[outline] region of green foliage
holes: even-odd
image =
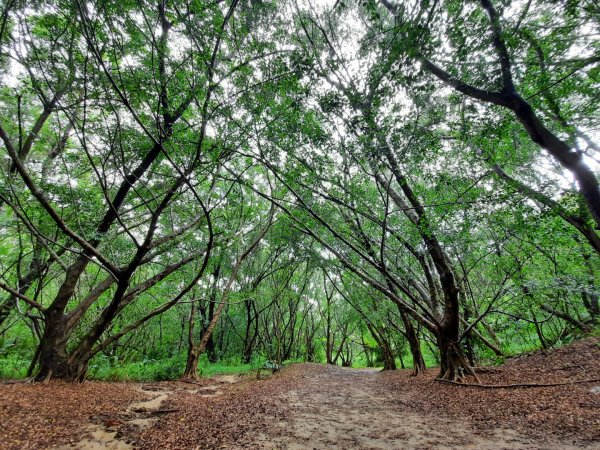
[[[149,358],[134,362],[114,363],[105,358],[96,358],[90,366],[89,379],[112,381],[159,381],[176,380],[180,378],[185,364],[186,356],[183,352],[170,358],[154,359]],[[224,374],[242,374],[250,371],[255,368],[255,364],[242,364],[225,361],[213,364],[204,356],[200,361],[200,372],[203,377]],[[8,367],[5,378],[17,378],[22,372],[15,373],[16,369],[20,367],[18,361],[13,361]],[[10,376],[13,372],[16,376]]]
[[[199,342],[210,326],[215,325],[199,365],[204,376],[259,368],[266,361],[310,361],[362,366],[383,364],[386,348],[409,367],[413,361],[407,336],[412,324],[427,366],[439,364],[438,339],[448,311],[456,316],[455,339],[479,361],[494,363],[521,352],[564,345],[587,332],[597,333],[600,262],[597,225],[585,196],[564,159],[548,157],[548,147],[519,114],[528,108],[549,135],[565,143],[571,157],[587,155],[580,167],[591,167],[591,185],[598,170],[598,8],[592,1],[494,2],[496,18],[478,2],[455,0],[413,2],[343,1],[333,5],[259,1],[229,2],[177,1],[142,4],[132,1],[106,3],[12,2],[3,10],[0,40],[0,113],[3,145],[0,152],[0,377],[24,377],[39,347],[57,359],[79,358],[91,378],[107,380],[167,380],[182,376],[189,341]],[[66,331],[52,346],[38,346],[54,329]],[[245,255],[249,245],[268,220],[272,221],[260,242]],[[508,69],[518,98],[504,84]],[[507,110],[505,99],[528,102]]]
[[[0,357],[0,379],[16,379],[25,378],[28,368],[32,362],[26,359],[22,359],[19,354],[14,354],[7,357]]]

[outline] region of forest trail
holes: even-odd
[[[597,382],[528,389],[482,389],[453,386],[433,381],[439,370],[434,368],[417,377],[410,376],[411,370],[381,371],[374,369],[353,369],[307,363],[285,367],[280,373],[258,382],[250,375],[239,382],[224,386],[221,394],[201,401],[194,395],[181,391],[175,393],[166,402],[166,407],[180,407],[179,413],[164,416],[151,427],[131,437],[141,449],[259,449],[263,450],[336,449],[370,450],[379,449],[427,450],[462,449],[502,450],[543,449],[547,450],[600,449],[600,390]],[[492,385],[523,383],[567,383],[596,376],[600,370],[600,340],[594,337],[551,352],[537,352],[511,359],[494,372],[479,375],[482,383]]]
[[[420,0],[152,0],[0,0],[0,450],[427,449],[600,449],[600,118],[597,105],[600,68],[600,0]],[[367,365],[394,369],[398,363],[404,370],[358,370]],[[261,368],[278,372],[260,380]]]
[[[257,382],[255,371],[244,376],[224,375],[187,383],[176,381],[137,383],[117,382],[0,384],[0,449],[62,449],[102,450],[159,449],[253,449],[262,450],[289,449],[405,449],[480,449],[484,450],[525,449],[600,449],[600,383],[596,382],[527,389],[482,389],[454,386],[434,382],[438,369],[430,369],[418,377],[410,377],[410,370],[380,371],[373,369],[350,369],[303,362],[286,367],[279,373]],[[512,359],[492,373],[480,374],[482,383],[497,385],[525,382],[544,383],[568,383],[597,376],[600,370],[600,339],[591,338],[551,352],[538,352]]]
[[[347,369],[329,366],[325,372],[308,376],[300,387],[280,394],[277,399],[293,410],[289,420],[276,422],[274,427],[257,437],[257,447],[268,449],[435,449],[443,450],[452,449],[558,449],[581,448],[556,442],[537,442],[514,430],[498,428],[484,437],[471,425],[440,416],[420,414],[411,411],[408,403],[395,395],[391,397],[376,369]]]

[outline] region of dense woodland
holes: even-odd
[[[476,374],[479,367],[527,350],[553,348],[597,330],[600,313],[600,189],[597,176],[600,165],[600,4],[593,0],[331,0],[123,0],[82,1],[1,0],[0,13],[0,376],[75,380],[136,372],[161,379],[199,376],[203,367],[214,363],[259,366],[265,362],[310,361],[332,364],[412,369],[416,376],[426,367],[440,366],[439,378],[457,381]]]

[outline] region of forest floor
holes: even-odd
[[[0,449],[103,449],[124,450],[136,448],[151,449],[446,449],[561,449],[600,448],[600,382],[596,382],[547,387],[485,389],[442,384],[433,380],[438,372],[434,368],[419,377],[410,377],[410,371],[379,372],[372,369],[349,369],[313,364],[295,364],[268,378],[257,382],[255,376],[224,375],[203,379],[199,382],[121,383],[90,382],[79,384],[56,382],[37,384],[0,384]],[[515,358],[498,368],[500,372],[480,375],[482,384],[555,383],[598,378],[600,373],[600,338],[590,338],[551,352],[540,352]]]

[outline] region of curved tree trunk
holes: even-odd
[[[249,300],[245,300],[246,322],[244,337],[244,346],[242,358],[242,363],[247,364],[251,362],[253,350],[258,333],[258,319],[254,301]],[[253,307],[256,315],[253,318],[252,311]]]
[[[598,180],[592,168],[585,163],[582,153],[571,147],[545,126],[535,112],[531,104],[518,93],[513,82],[510,58],[505,44],[498,14],[490,0],[480,0],[481,5],[485,9],[489,19],[492,36],[492,46],[499,59],[503,88],[498,92],[480,89],[455,78],[422,55],[418,58],[424,68],[446,84],[458,91],[472,98],[504,107],[512,111],[532,141],[544,149],[575,177],[579,186],[579,191],[585,200],[589,211],[597,227],[600,228],[600,188]],[[383,4],[394,15],[394,9],[388,1]]]
[[[426,367],[423,355],[420,346],[420,342],[416,331],[407,314],[401,310],[401,316],[404,323],[406,337],[408,342],[413,360],[413,371],[412,376],[416,376],[426,371]]]
[[[206,349],[213,332],[226,305],[231,287],[237,279],[237,275],[241,265],[244,261],[256,248],[271,226],[273,218],[273,209],[271,209],[271,213],[265,226],[260,230],[258,235],[255,239],[238,258],[216,308],[213,313],[209,323],[203,331],[201,339],[198,343],[194,343],[193,334],[194,307],[192,309],[190,317],[189,344],[188,357],[185,370],[181,378],[198,378],[197,369],[199,357]],[[219,277],[220,269],[219,263],[214,281],[213,291],[215,292],[216,284]]]

